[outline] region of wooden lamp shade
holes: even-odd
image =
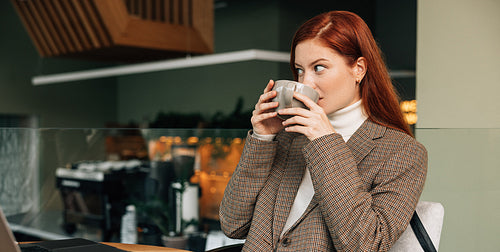
[[[11,0],[41,57],[68,57],[127,62],[147,61],[177,57],[189,54],[195,55],[213,53],[214,8],[212,0]]]

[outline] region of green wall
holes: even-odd
[[[42,86],[32,86],[31,81],[32,76],[58,72],[88,69],[105,66],[110,64],[64,59],[48,59],[40,58],[26,31],[10,1],[0,1],[0,31],[1,37],[0,44],[0,114],[11,114],[34,115],[40,119],[39,127],[102,127],[107,122],[116,121],[117,106],[116,85],[116,79],[113,78]]]
[[[138,122],[146,122],[154,120],[158,112],[200,113],[206,116],[212,116],[217,110],[227,114],[234,110],[238,98],[242,96],[245,110],[251,108],[270,78],[279,78],[279,63],[253,61],[219,65],[172,71],[166,71],[148,74],[142,74],[119,78],[118,94],[119,98],[119,118],[124,124],[131,121]]]
[[[473,1],[461,0],[457,1],[447,0],[440,0],[435,2],[429,1],[419,1],[418,32],[418,97],[422,102],[419,106],[420,121],[419,126],[425,128],[500,128],[500,104],[498,97],[500,90],[499,80],[500,36],[500,1],[483,0]]]
[[[445,209],[445,217],[441,240],[440,251],[498,251],[500,246],[498,235],[500,220],[500,134],[500,102],[497,97],[500,90],[499,72],[500,44],[500,2],[487,0],[419,0],[418,4],[417,61],[417,93],[419,122],[416,131],[417,139],[426,146],[429,156],[428,176],[422,197],[424,200],[441,202]]]

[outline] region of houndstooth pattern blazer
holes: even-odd
[[[243,251],[388,251],[406,228],[418,201],[425,181],[427,166],[427,153],[424,147],[413,138],[402,132],[366,120],[346,144],[339,134],[327,135],[311,141],[301,134],[280,132],[273,141],[261,141],[249,135],[246,142],[240,161],[226,189],[220,208],[220,216],[221,228],[228,237],[246,239]],[[293,226],[279,238],[294,200],[306,166],[309,168],[315,191],[315,195],[305,212]]]

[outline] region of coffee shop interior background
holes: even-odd
[[[214,0],[213,55],[252,49],[288,52],[293,33],[301,23],[319,13],[337,9],[353,11],[362,17],[370,27],[383,52],[397,89],[404,101],[413,101],[407,106],[416,111],[414,100],[418,99],[418,121],[412,126],[418,140],[425,144],[429,152],[429,173],[422,199],[444,203],[446,213],[440,248],[444,251],[492,251],[500,245],[495,236],[496,227],[500,222],[500,185],[494,182],[500,178],[498,157],[500,134],[499,101],[493,95],[499,92],[498,64],[500,39],[500,4],[496,1],[409,0],[299,1],[274,0],[270,1]],[[123,128],[194,128],[201,127],[246,130],[250,125],[240,122],[245,120],[269,79],[292,79],[288,63],[256,60],[185,68],[41,85],[32,85],[32,77],[37,76],[105,68],[156,60],[141,56],[136,62],[123,62],[75,59],[70,57],[62,58],[40,57],[11,1],[0,1],[0,128],[35,128],[38,135],[56,137],[55,131],[69,129],[68,147],[54,146],[52,141],[41,138],[32,144],[36,147],[21,150],[36,153],[36,159],[26,163],[39,163],[39,172],[34,199],[45,209],[62,208],[61,199],[48,194],[56,193],[54,173],[59,161],[47,152],[71,153],[72,129],[76,129],[90,140],[100,129]],[[242,136],[231,137],[235,149],[240,149]],[[6,152],[0,152],[0,164],[13,156]],[[145,154],[134,153],[144,159],[151,155],[149,146],[144,146]],[[104,146],[98,146],[90,151],[98,151],[102,161],[108,157],[100,152]],[[9,183],[0,177],[0,189]],[[97,143],[105,144],[109,138],[98,138]],[[9,139],[4,131],[1,146]],[[128,135],[146,136],[137,131]],[[186,52],[179,57],[195,57]],[[242,120],[230,120],[235,114]],[[478,173],[471,173],[472,168],[480,169]],[[89,152],[89,157],[98,157]]]
[[[93,61],[63,58],[41,58],[10,1],[2,1],[2,16],[1,67],[2,78],[0,106],[0,113],[38,115],[40,127],[103,127],[110,123],[125,125],[130,123],[147,124],[155,120],[159,112],[198,113],[211,118],[218,110],[225,114],[232,112],[241,96],[244,110],[251,109],[269,79],[292,78],[288,63],[260,61],[251,61],[228,64],[213,65],[97,79],[33,86],[30,79],[34,76],[102,68],[119,65],[119,63],[104,61]],[[373,30],[385,53],[390,69],[415,71],[416,2],[382,1],[313,1],[305,7],[303,1],[244,1],[214,1],[214,54],[254,49],[288,52],[294,31],[302,22],[319,13],[334,9],[345,9],[355,11],[364,18]],[[404,100],[413,99],[415,95],[414,78],[397,79]]]

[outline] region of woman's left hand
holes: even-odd
[[[309,110],[301,108],[289,108],[278,111],[279,114],[288,115],[292,115],[294,116],[282,122],[284,127],[286,132],[294,132],[302,134],[306,136],[311,141],[322,136],[334,133],[336,132],[330,122],[327,116],[322,108],[306,96],[296,92],[294,92],[294,98],[304,103]]]

